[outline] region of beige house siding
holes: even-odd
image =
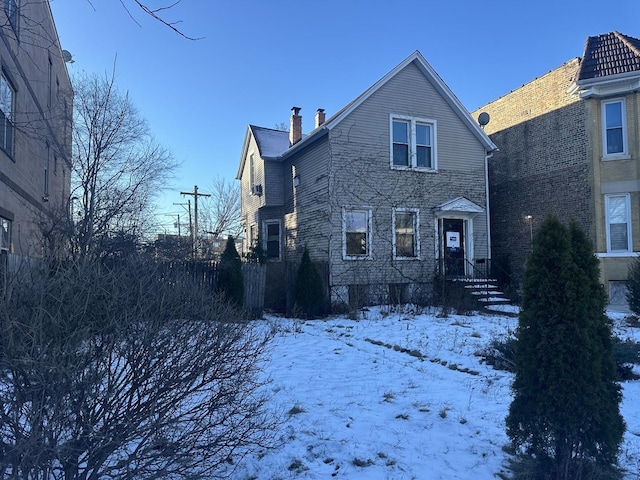
[[[332,176],[331,187],[331,220],[333,231],[330,251],[332,284],[338,286],[357,284],[378,285],[382,291],[388,284],[409,283],[430,283],[436,270],[437,247],[435,206],[448,200],[462,196],[486,209],[486,195],[484,179],[484,148],[420,71],[413,65],[409,65],[375,93],[331,131]],[[429,119],[437,121],[437,172],[392,169],[390,163],[390,118],[392,114]],[[365,260],[344,260],[342,256],[342,207],[371,208],[373,225],[372,258]],[[418,209],[419,215],[420,259],[393,259],[392,214],[394,208]],[[486,215],[480,214],[473,219],[475,258],[486,258],[488,245]]]
[[[286,259],[295,262],[299,261],[306,245],[311,257],[314,261],[327,261],[329,249],[329,242],[332,232],[329,226],[329,214],[331,206],[329,196],[329,173],[330,150],[326,136],[305,149],[292,160],[286,160],[282,166],[285,189]],[[294,175],[297,179],[294,186]]]
[[[3,74],[15,89],[14,108],[14,143],[12,152],[0,151],[0,216],[11,221],[11,240],[10,251],[20,254],[38,256],[42,253],[37,222],[39,216],[51,209],[69,209],[71,158],[71,119],[73,96],[72,89],[48,2],[37,2],[20,2],[20,14],[18,18],[18,40],[15,32],[6,17],[4,8],[0,8],[0,53]],[[45,174],[48,178],[48,189],[45,185]]]
[[[635,253],[611,255],[607,253],[606,230],[605,194],[630,194],[632,251],[640,253],[640,128],[639,121],[640,115],[639,96],[636,92],[624,95],[618,95],[608,98],[592,98],[585,101],[591,122],[589,122],[589,135],[592,141],[589,153],[594,169],[594,190],[598,193],[595,197],[596,229],[596,250],[601,260],[601,278],[606,286],[611,287],[611,282],[622,282],[626,281],[630,261],[635,257]],[[602,123],[602,101],[614,98],[625,98],[626,108],[628,158],[615,160],[603,159]],[[616,294],[609,287],[610,297]]]
[[[455,274],[473,273],[474,262],[487,259],[490,254],[486,178],[486,152],[495,148],[419,53],[415,52],[343,109],[292,147],[282,144],[283,152],[267,163],[264,205],[257,203],[246,194],[248,179],[246,170],[239,175],[243,186],[243,212],[247,222],[270,215],[282,215],[285,268],[290,278],[291,267],[297,264],[305,247],[309,249],[312,259],[326,266],[332,304],[352,304],[355,298],[366,303],[387,301],[393,296],[404,301],[429,302],[434,275],[439,265],[438,257],[444,236],[438,218],[459,218],[464,221],[465,251],[470,270]],[[397,117],[414,124],[431,124],[434,140],[431,145],[435,162],[434,169],[392,166],[392,119]],[[346,208],[363,209],[370,213],[370,229],[368,233],[369,255],[346,255],[343,221]],[[395,256],[393,216],[407,211],[412,212],[417,220],[412,231],[418,242],[416,255]],[[240,163],[247,169],[247,158],[256,143],[248,140]],[[282,199],[272,191],[274,185],[282,185]],[[299,120],[300,109],[294,108],[295,120]],[[415,141],[408,150],[415,154]],[[279,174],[275,167],[280,162]]]

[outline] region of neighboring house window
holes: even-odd
[[[18,19],[19,13],[18,4],[18,0],[4,0],[4,7],[7,18],[9,23],[15,32],[17,32],[18,26]]]
[[[626,111],[624,98],[615,100],[602,102],[603,133],[603,157],[626,155],[627,151],[626,118]]]
[[[250,248],[254,248],[257,244],[257,238],[258,238],[256,225],[251,225],[249,228],[249,244]]]
[[[391,119],[391,164],[392,168],[412,168],[428,170],[436,170],[435,142],[435,132],[436,126],[435,121],[407,117],[393,116]]]
[[[251,193],[259,196],[263,194],[262,185],[257,183],[256,164],[253,153],[250,156],[250,166],[249,164],[250,172],[250,185]]]
[[[0,250],[9,250],[10,246],[11,221],[5,218],[0,217]]]
[[[631,242],[630,199],[629,194],[624,195],[609,195],[605,196],[606,219],[607,231],[606,229],[607,249],[608,252],[628,252],[632,251]]]
[[[50,158],[50,147],[47,142],[46,149],[46,156],[44,164],[44,187],[43,192],[45,197],[48,201],[49,191],[49,180]]]
[[[273,220],[271,221],[265,221],[264,225],[265,237],[265,250],[267,259],[276,260],[281,260],[281,235],[280,220]]]
[[[419,257],[419,251],[418,226],[419,218],[417,210],[401,209],[396,209],[393,213],[393,222],[394,228],[393,232],[394,258],[415,258]]]
[[[343,257],[346,259],[359,259],[371,257],[371,211],[367,209],[344,208],[343,213]]]
[[[13,155],[13,131],[14,133],[13,121],[15,94],[15,90],[7,79],[4,74],[0,74],[0,148],[4,149],[9,155]]]
[[[250,188],[252,193],[254,192],[255,188],[255,163],[254,156],[252,153],[250,156],[249,168],[249,172]]]

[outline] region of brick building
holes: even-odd
[[[525,261],[531,250],[531,239],[538,225],[548,213],[554,213],[563,221],[576,220],[591,238],[601,263],[601,277],[612,304],[624,303],[624,287],[629,263],[640,249],[640,100],[640,40],[617,32],[587,38],[582,58],[576,58],[486,105],[471,114],[476,118],[482,111],[490,114],[490,121],[484,128],[499,149],[489,161],[489,181],[491,212],[492,247],[494,261],[512,270],[516,282],[522,279]]]
[[[62,52],[48,0],[21,2],[17,0],[5,0],[0,8],[0,178],[0,252],[36,256],[40,253],[37,220],[41,214],[51,209],[68,208],[70,185],[72,88],[65,62],[68,58],[68,52]]]

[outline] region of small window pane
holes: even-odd
[[[409,166],[409,146],[405,145],[393,144],[393,164],[397,166]]]
[[[430,168],[432,167],[431,160],[431,147],[417,146],[417,167],[423,167]]]
[[[426,125],[418,124],[416,126],[416,141],[417,145],[431,145],[431,139],[430,126]]]
[[[614,129],[608,129],[606,133],[607,142],[606,149],[607,154],[622,153],[624,152],[623,143],[623,133],[622,128],[616,128]]]
[[[11,222],[4,218],[0,218],[0,250],[8,250],[10,243],[10,226]]]
[[[628,247],[627,224],[610,224],[610,242],[612,251],[627,251]]]
[[[346,255],[351,256],[366,256],[368,253],[368,214],[364,211],[351,211],[346,212],[345,225],[345,241]]]
[[[267,258],[280,258],[280,227],[279,223],[268,223],[267,226],[267,242],[266,254]]]
[[[614,103],[609,103],[605,105],[606,119],[606,127],[607,129],[615,127],[622,127],[622,102],[616,102]]]
[[[408,123],[404,122],[394,121],[393,124],[393,141],[396,143],[408,143]]]
[[[626,203],[626,197],[620,196],[610,197],[608,202],[609,210],[609,223],[626,223],[627,218]]]
[[[416,257],[415,238],[415,213],[411,212],[396,212],[396,223],[395,227],[396,231],[396,256],[401,257]]]
[[[609,243],[610,251],[629,251],[628,223],[628,219],[627,196],[612,196],[608,198],[608,212]]]
[[[393,165],[400,166],[409,166],[409,123],[401,121],[393,121]]]

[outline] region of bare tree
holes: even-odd
[[[138,23],[129,5],[140,8],[143,12],[162,24],[169,28],[179,35],[189,40],[199,40],[200,38],[190,36],[184,33],[179,27],[183,20],[171,20],[167,17],[167,13],[181,3],[182,0],[174,0],[160,6],[152,7],[149,6],[148,2],[137,0],[119,0],[122,6],[134,22],[138,24]],[[87,1],[93,8],[93,0],[87,0]]]
[[[226,238],[229,234],[235,238],[239,236],[242,232],[240,209],[240,187],[238,182],[219,177],[214,180],[209,189],[211,197],[203,198],[201,212],[201,224],[204,231],[216,238],[223,236]]]
[[[146,122],[134,107],[128,96],[117,89],[114,77],[83,74],[75,78],[74,85],[75,92],[73,132],[73,176],[72,197],[77,202],[73,209],[76,215],[75,221],[77,226],[75,251],[83,255],[92,253],[100,240],[116,232],[137,236],[143,231],[151,217],[148,213],[154,197],[168,181],[176,166],[170,153],[153,139]]]
[[[211,291],[186,273],[131,259],[122,263],[101,264],[83,262],[47,271],[32,270],[12,279],[0,304],[0,472],[4,479],[118,479],[151,478],[178,479],[219,478],[229,474],[246,453],[255,448],[270,445],[274,419],[266,416],[265,378],[260,371],[271,333],[258,325],[237,320],[239,315],[227,304],[211,300]]]

